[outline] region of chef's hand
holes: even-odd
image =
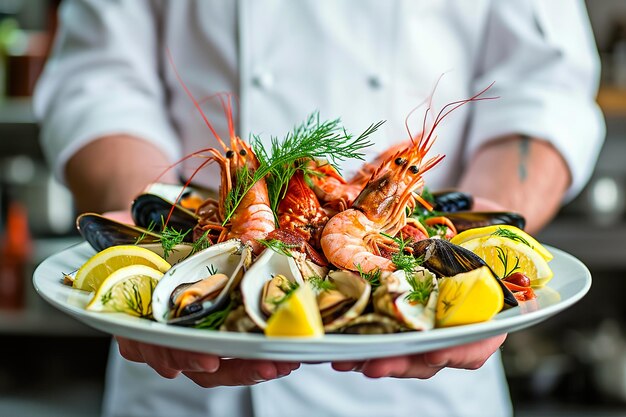
[[[343,372],[352,371],[362,372],[366,377],[375,378],[390,377],[428,379],[446,367],[473,370],[480,368],[486,361],[502,344],[506,338],[506,334],[468,344],[430,352],[419,354],[377,359],[362,361],[354,361],[334,362],[332,365],[335,370]]]
[[[126,359],[133,362],[146,363],[164,378],[173,379],[181,373],[202,387],[209,388],[220,386],[233,386],[252,385],[262,382],[286,376],[299,367],[300,363],[288,362],[279,362],[256,360],[230,359],[223,359],[218,356],[174,349],[135,341],[117,336],[116,338],[119,345],[120,354]]]

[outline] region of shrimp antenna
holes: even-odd
[[[423,125],[422,130],[420,134],[420,142],[424,134],[426,126],[427,117],[432,108],[432,101],[436,90],[439,83],[445,74],[446,73],[442,73],[438,78],[431,92],[424,101],[421,102],[408,113],[405,119],[405,126],[411,141],[414,145],[414,136],[411,131],[409,126],[408,121],[411,115],[417,110],[425,104],[428,103],[428,106],[424,115]]]
[[[477,101],[492,100],[500,98],[499,96],[491,97],[479,97],[490,89],[496,82],[492,82],[491,84],[470,98],[449,103],[442,108],[435,119],[433,125],[424,142],[420,147],[420,151],[426,153],[431,147],[433,143],[431,139],[434,131],[438,125],[444,118],[457,109],[468,103]],[[422,143],[423,136],[420,140]]]
[[[225,148],[227,148],[222,140],[204,113],[200,105],[191,92],[180,75],[175,64],[170,51],[169,48],[166,48],[166,52],[171,65],[172,65],[176,77],[200,114],[205,123],[208,127],[214,136],[217,141]]]

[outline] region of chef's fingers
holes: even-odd
[[[188,371],[205,372],[209,373],[216,372],[220,365],[219,357],[212,355],[186,351],[159,346],[136,341],[120,337],[117,337],[120,353],[123,357],[130,361],[146,363],[162,376],[166,378],[173,378],[177,376],[180,371]]]
[[[190,372],[186,371],[182,373],[197,384],[206,388],[210,388],[220,386],[230,386],[253,385],[262,382],[286,376],[299,367],[299,363],[285,362],[278,362],[251,360],[231,359],[226,360],[222,360],[219,370],[212,374],[200,372]]]
[[[425,353],[424,358],[425,363],[432,366],[444,366],[454,368],[474,370],[480,368],[486,361],[505,341],[507,334],[503,334],[497,336],[463,345]]]
[[[363,361],[340,361],[336,362],[332,362],[332,368],[337,371],[344,372],[353,371],[357,371],[359,370],[364,366],[365,362]]]
[[[420,354],[368,360],[359,367],[357,362],[345,362],[333,364],[334,368],[339,371],[356,370],[371,378],[393,377],[427,379],[432,377],[443,368],[447,367],[465,369],[479,369],[485,362],[500,346],[504,342],[506,335],[498,336],[464,345]]]

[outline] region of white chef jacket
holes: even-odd
[[[495,81],[487,95],[500,98],[459,108],[439,125],[433,152],[447,155],[443,162],[424,177],[431,190],[455,184],[464,165],[485,142],[516,132],[548,140],[561,152],[573,175],[568,197],[575,195],[587,181],[603,140],[604,125],[594,98],[597,88],[599,62],[582,0],[384,0],[276,0],[200,1],[76,0],[63,3],[60,13],[60,28],[53,53],[35,93],[35,112],[43,120],[41,141],[47,158],[62,181],[66,161],[87,142],[107,134],[128,133],[152,142],[174,160],[197,149],[217,145],[176,78],[166,53],[168,47],[180,74],[222,137],[228,137],[226,120],[216,99],[201,100],[221,91],[233,92],[240,98],[234,121],[242,138],[254,132],[267,142],[272,135],[280,137],[316,109],[323,119],[341,117],[349,132],[358,133],[377,120],[388,121],[371,139],[375,142],[365,155],[369,159],[393,143],[409,138],[404,123],[409,111],[429,96],[437,79],[445,73],[434,94],[431,105],[435,113],[447,103],[468,97]],[[130,364],[113,352],[107,387],[105,416],[241,415],[272,416],[288,415],[503,416],[511,414],[498,354],[478,371],[445,370],[429,381],[385,379],[372,381],[357,373],[333,373],[327,365],[305,366],[289,377],[247,388],[200,389],[182,376],[172,381],[160,378],[144,365]],[[424,114],[422,109],[407,120],[413,133],[420,131]],[[214,167],[201,172],[204,182],[215,184],[218,173]],[[359,166],[350,160],[343,165],[347,176]]]

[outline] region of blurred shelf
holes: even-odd
[[[45,336],[79,336],[102,337],[107,337],[109,336],[91,328],[70,317],[54,311],[50,309],[35,310],[7,311],[0,311],[0,334],[19,334]]]
[[[0,154],[4,157],[19,155],[26,155],[42,159],[43,156],[38,141],[39,129],[32,108],[32,101],[28,98],[10,98],[0,100]]]
[[[599,91],[597,98],[597,101],[604,113],[608,116],[626,117],[626,88],[619,88],[611,86],[602,86]]]

